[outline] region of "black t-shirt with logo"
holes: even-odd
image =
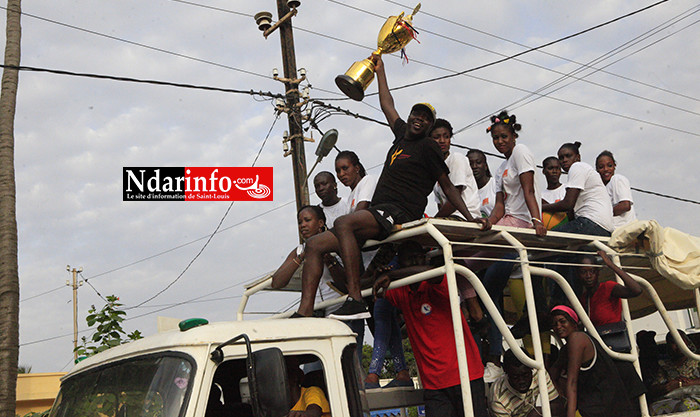
[[[427,136],[411,140],[405,138],[407,123],[400,118],[395,122],[394,129],[395,139],[392,146],[388,151],[385,163],[371,202],[371,206],[388,203],[403,209],[414,221],[421,218],[427,204],[427,197],[431,192],[440,175],[444,173],[448,174],[449,170],[444,161],[443,156],[438,144]]]

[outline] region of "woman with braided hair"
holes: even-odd
[[[546,230],[541,219],[541,194],[534,177],[535,167],[534,156],[527,146],[516,142],[521,126],[516,120],[516,115],[509,115],[506,111],[502,111],[499,115],[491,117],[491,125],[486,129],[491,135],[495,148],[507,158],[497,170],[495,175],[496,187],[496,203],[489,219],[494,224],[535,229],[538,236],[545,236]]]

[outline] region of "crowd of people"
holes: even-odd
[[[364,252],[360,249],[368,239],[383,240],[396,225],[423,218],[429,195],[433,194],[439,210],[432,216],[476,223],[485,231],[496,225],[533,229],[536,236],[545,236],[548,230],[604,236],[636,218],[628,179],[616,173],[616,162],[611,151],[602,151],[593,166],[581,161],[580,142],[566,143],[541,163],[547,189],[539,189],[535,156],[527,146],[517,140],[522,127],[514,115],[505,111],[491,117],[487,130],[497,151],[506,158],[492,174],[483,151],[474,149],[464,155],[451,149],[452,125],[439,117],[429,103],[414,104],[405,122],[396,111],[380,56],[373,55],[381,108],[394,136],[379,178],[367,174],[356,152],[340,151],[335,160],[335,174],[325,171],[315,175],[314,186],[321,205],[303,207],[298,213],[298,225],[305,242],[293,249],[273,276],[272,287],[283,288],[302,264],[302,295],[299,307],[292,317],[324,316],[346,321],[358,335],[358,344],[361,348],[366,319],[374,335],[374,352],[365,382],[366,390],[414,387],[406,366],[401,342],[400,319],[404,321],[424,389],[427,417],[464,415],[456,350],[446,278],[440,277],[387,291],[390,281],[433,268],[422,246],[411,241],[389,249],[380,263],[378,251]],[[639,415],[638,396],[645,392],[665,394],[676,385],[700,380],[697,363],[691,372],[654,374],[654,385],[644,384],[630,364],[611,360],[595,339],[582,330],[580,320],[558,287],[544,285],[542,280],[533,280],[538,316],[564,344],[562,350],[550,349],[547,333],[547,395],[554,415],[576,416]],[[457,276],[474,413],[478,416],[538,416],[536,372],[520,363],[511,351],[503,352],[500,331],[485,315],[474,290],[465,278]],[[638,296],[642,291],[638,283],[601,251],[602,266],[594,256],[557,258],[557,264],[577,263],[578,267],[554,266],[572,286],[595,326],[614,326],[622,323],[620,299]],[[503,291],[510,278],[518,274],[510,255],[495,263],[480,260],[494,253],[470,253],[461,262],[476,271],[497,307],[502,308]],[[379,378],[388,351],[397,375],[386,387],[380,387]],[[344,304],[318,312],[315,304],[347,294]],[[600,268],[609,268],[622,282],[598,282]],[[376,298],[362,298],[360,289],[372,284]],[[351,190],[346,199],[338,196],[338,181]],[[567,173],[567,182],[560,182],[562,172]]]

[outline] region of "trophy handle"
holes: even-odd
[[[411,14],[411,16],[415,16],[417,14],[421,7],[421,3],[418,3],[417,6],[416,6]]]

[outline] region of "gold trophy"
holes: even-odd
[[[392,53],[403,49],[415,36],[415,32],[412,26],[412,19],[419,10],[422,4],[418,3],[411,15],[404,17],[404,12],[396,16],[389,17],[379,32],[377,43],[378,49],[372,53],[378,55],[388,53]],[[357,101],[361,101],[364,97],[364,92],[367,88],[374,78],[374,64],[369,58],[354,63],[345,74],[336,77],[335,81],[340,90],[349,97]]]

